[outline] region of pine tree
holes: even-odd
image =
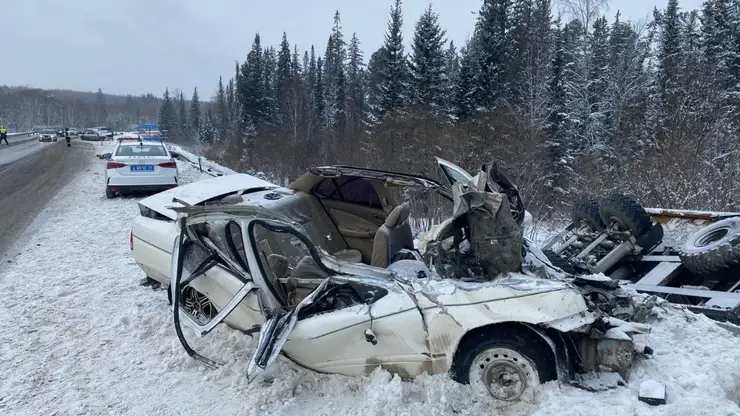
[[[238,103],[241,109],[240,120],[242,126],[255,126],[264,122],[267,118],[267,110],[265,107],[266,96],[264,77],[265,73],[264,62],[264,57],[259,34],[256,34],[251,49],[245,61],[241,66],[236,86]]]
[[[565,66],[567,66],[565,48],[566,32],[559,27],[554,31],[554,45],[552,65],[552,75],[549,87],[552,98],[552,108],[548,121],[548,139],[546,143],[550,165],[548,169],[551,173],[553,178],[549,184],[552,189],[565,191],[567,184],[567,175],[570,170],[569,166],[571,162],[566,139],[567,132],[566,125],[567,110],[564,83]]]
[[[326,127],[325,122],[325,100],[324,93],[323,70],[323,61],[321,57],[318,57],[316,61],[316,74],[313,89],[313,99],[314,115],[316,122],[316,127],[320,130]]]
[[[445,70],[447,81],[447,89],[445,92],[446,112],[451,115],[454,115],[455,111],[455,105],[456,87],[459,81],[460,73],[460,56],[454,43],[451,39],[445,54]]]
[[[385,69],[384,52],[384,48],[381,47],[371,55],[367,67],[367,104],[368,110],[366,113],[367,121],[367,125],[371,127],[375,125],[380,121],[380,117],[382,113],[381,102],[383,94],[382,89]]]
[[[190,131],[192,136],[197,139],[200,135],[201,131],[201,112],[199,99],[197,89],[197,87],[194,89],[190,104],[189,121],[189,125]]]
[[[175,130],[176,121],[174,104],[167,88],[163,94],[162,103],[159,110],[158,127],[162,132],[170,137],[176,133]]]
[[[360,41],[354,32],[348,48],[347,83],[347,94],[348,122],[352,137],[357,137],[361,132],[366,109],[366,99],[365,74],[363,58],[363,53],[360,48]]]
[[[291,56],[290,45],[287,39],[287,34],[283,31],[283,37],[278,54],[276,74],[275,93],[278,103],[279,110],[278,115],[278,121],[283,122],[288,118],[289,114],[288,102],[293,85],[293,71],[291,67]]]
[[[593,141],[587,145],[590,149],[597,145],[603,152],[606,141],[606,122],[610,109],[606,100],[606,93],[608,86],[609,56],[609,28],[606,18],[602,16],[594,21],[593,30],[590,40],[589,79],[588,89],[589,127],[592,131],[588,135]]]
[[[108,117],[107,108],[104,93],[103,95],[102,89],[99,88],[96,94],[96,105],[95,103],[96,109],[96,123],[99,125],[105,124]]]
[[[208,145],[212,144],[216,140],[217,132],[216,120],[214,116],[211,107],[207,109],[203,122],[200,128],[199,140],[200,144],[204,145]]]
[[[474,34],[475,55],[477,59],[477,69],[479,73],[475,74],[476,84],[474,99],[475,105],[486,108],[492,108],[498,99],[504,95],[507,66],[507,58],[511,55],[510,46],[507,42],[507,17],[509,5],[509,0],[484,0],[479,15]]]
[[[216,109],[217,115],[214,121],[216,128],[215,139],[218,140],[225,140],[227,137],[227,133],[230,119],[229,115],[229,111],[226,93],[223,84],[222,77],[219,77],[218,89],[216,99]]]
[[[347,56],[346,46],[341,29],[341,21],[339,12],[337,11],[334,17],[334,24],[330,35],[328,41],[323,63],[323,76],[324,90],[323,95],[325,100],[328,100],[325,104],[326,109],[327,125],[336,125],[338,121],[337,117],[346,117],[346,107],[340,108],[336,106],[341,105],[346,106],[346,96],[339,97],[338,94],[340,79],[345,77],[344,70],[345,63]],[[346,85],[342,87],[342,94],[346,94]],[[346,82],[343,78],[341,82]]]
[[[274,125],[278,117],[279,108],[275,93],[276,89],[276,76],[277,58],[275,48],[271,46],[264,50],[263,63],[263,75],[262,79],[263,87],[263,95],[260,104],[263,122]]]
[[[679,11],[678,0],[669,0],[665,12],[661,17],[661,21],[662,33],[660,41],[660,48],[658,56],[658,63],[660,92],[665,112],[671,112],[676,108],[679,91],[678,90],[679,85],[678,81],[680,68],[682,60],[681,53],[681,24],[679,16]]]
[[[438,116],[442,115],[446,110],[445,101],[447,97],[447,85],[445,53],[443,47],[446,42],[445,37],[446,31],[442,30],[438,22],[438,15],[432,8],[430,4],[416,23],[414,37],[412,41],[412,54],[409,62],[410,74],[410,101],[413,106],[432,113]]]
[[[392,7],[387,31],[385,35],[380,65],[380,83],[379,88],[380,94],[376,117],[380,119],[406,109],[408,102],[408,80],[409,76],[406,57],[404,51],[404,46],[402,33],[403,19],[401,0],[395,0],[394,6]]]
[[[181,91],[179,94],[178,101],[177,120],[176,129],[178,133],[176,140],[181,141],[189,140],[190,136],[191,138],[188,122],[188,118],[187,109],[183,94]]]
[[[476,77],[480,74],[480,70],[478,66],[479,60],[476,54],[476,47],[475,40],[469,39],[461,50],[460,59],[460,69],[454,89],[454,113],[457,118],[463,120],[472,117],[478,109],[477,103],[478,91],[480,83],[476,82]]]

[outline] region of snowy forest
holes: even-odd
[[[174,132],[173,141],[197,141],[209,156],[239,171],[258,170],[285,182],[312,166],[337,163],[432,174],[434,155],[451,160],[472,171],[489,160],[496,160],[518,184],[530,211],[543,217],[564,212],[577,197],[600,196],[614,190],[635,194],[648,206],[701,209],[737,210],[740,199],[740,0],[706,0],[701,10],[682,10],[678,0],[670,0],[664,10],[655,9],[649,21],[624,21],[618,11],[607,19],[608,0],[484,0],[471,38],[462,46],[448,42],[432,5],[417,19],[408,51],[401,30],[405,23],[401,0],[396,0],[391,9],[382,47],[365,58],[359,38],[345,34],[338,11],[323,54],[313,46],[302,52],[285,33],[280,46],[263,45],[258,33],[244,62],[238,63],[230,80],[219,79],[213,107],[206,111],[199,109],[197,93],[188,109],[183,98],[165,94],[159,117],[160,127]]]
[[[47,90],[36,88],[0,86],[0,124],[4,124],[10,131],[28,131],[36,125],[77,127],[82,128],[107,124],[118,129],[127,129],[133,124],[150,122],[156,120],[161,99],[151,94],[139,96],[122,96],[105,94],[99,89],[97,93],[66,90]]]

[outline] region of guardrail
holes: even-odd
[[[197,157],[197,160],[193,160],[182,153],[175,150],[171,150],[171,155],[175,158],[188,163],[195,167],[199,169],[200,172],[205,173],[211,176],[215,177],[219,176],[223,176],[225,173],[211,167],[204,167],[202,157]]]
[[[16,132],[12,133],[8,133],[6,134],[10,137],[11,136],[28,135],[32,134],[32,132]]]

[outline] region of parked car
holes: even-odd
[[[81,140],[93,141],[97,141],[104,140],[104,136],[98,131],[93,129],[87,129],[82,132],[80,136]]]
[[[569,372],[614,372],[627,380],[634,356],[650,352],[639,340],[650,328],[612,319],[595,307],[572,282],[517,272],[471,280],[439,278],[415,250],[409,222],[410,206],[397,200],[392,189],[425,190],[452,201],[452,189],[423,176],[344,166],[314,168],[283,188],[245,174],[224,176],[194,183],[141,200],[131,235],[132,256],[149,277],[169,286],[176,332],[187,353],[212,367],[219,363],[194,351],[182,335],[183,324],[202,336],[223,322],[245,333],[259,333],[259,340],[247,371],[250,381],[268,367],[281,352],[302,367],[325,373],[364,375],[379,367],[408,378],[425,373],[450,373],[456,381],[472,384],[477,392],[502,400],[520,400],[531,396],[536,385],[556,379],[579,384],[580,377]],[[510,219],[518,224],[524,214],[516,194],[505,197]],[[503,191],[507,184],[492,177],[477,192],[494,195],[494,187]],[[457,220],[448,223],[439,243],[457,241]],[[519,247],[519,252],[532,249],[531,242]]]
[[[58,141],[56,132],[52,129],[44,129],[46,130],[42,130],[39,134],[39,142],[54,142]]]
[[[102,138],[102,140],[112,140],[114,136],[114,133],[111,127],[105,126],[100,126],[98,127],[94,127],[93,129],[97,130]]]
[[[105,175],[106,197],[112,198],[119,194],[135,192],[157,192],[173,188],[178,186],[179,174],[176,162],[162,141],[154,139],[134,137],[121,137],[113,150],[108,156]]]

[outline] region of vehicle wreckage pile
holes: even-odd
[[[177,335],[188,354],[212,367],[219,364],[191,349],[181,331],[183,323],[202,337],[222,322],[247,334],[260,334],[247,374],[252,381],[282,354],[302,367],[329,374],[366,375],[380,367],[409,379],[423,374],[450,373],[452,378],[498,400],[524,400],[538,384],[555,379],[594,391],[627,383],[634,360],[652,355],[648,342],[653,306],[667,301],[654,295],[637,293],[646,287],[627,280],[632,277],[649,278],[652,269],[633,267],[654,251],[662,239],[660,223],[635,222],[636,203],[624,195],[609,196],[619,209],[597,209],[599,217],[574,216],[574,224],[546,243],[544,251],[523,236],[524,207],[517,189],[493,164],[485,165],[475,177],[451,163],[437,159],[451,186],[421,176],[342,166],[314,168],[285,188],[243,175],[215,178],[182,187],[178,192],[191,198],[175,200],[180,206],[164,207],[161,202],[173,196],[172,190],[141,201],[132,236],[134,257],[147,275],[169,286]],[[408,220],[409,206],[396,201],[391,188],[408,187],[435,192],[454,202],[451,217],[431,230],[419,252],[415,249]],[[175,243],[170,253],[158,251],[159,261],[147,245],[165,234]],[[724,244],[734,236],[728,232],[712,243]],[[212,191],[201,196],[192,185]],[[665,398],[653,397],[653,403],[662,403]],[[349,188],[363,184],[362,192]]]

